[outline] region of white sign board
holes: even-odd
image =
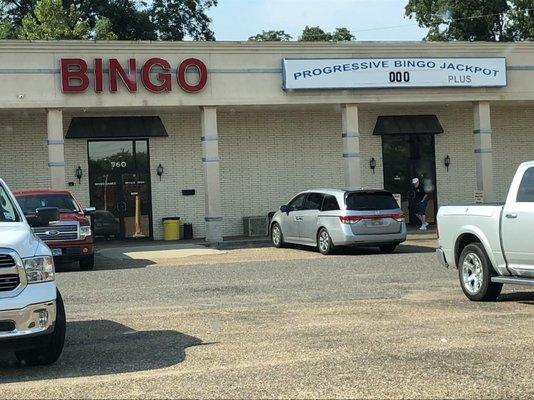
[[[361,89],[384,88],[462,87],[493,87],[506,86],[506,58],[393,58],[371,59],[345,58],[347,59],[283,59],[283,86],[284,90],[303,89]]]
[[[483,203],[484,203],[484,192],[482,191],[478,191],[478,190],[474,192],[474,201],[476,204]]]

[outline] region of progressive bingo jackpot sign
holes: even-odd
[[[339,58],[341,59],[283,59],[283,86],[284,90],[303,89],[361,89],[384,88],[462,87],[493,87],[506,86],[506,58],[393,58],[371,59]]]

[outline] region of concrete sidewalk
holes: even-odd
[[[97,254],[108,259],[119,260],[144,260],[156,263],[162,260],[169,260],[197,256],[224,254],[225,251],[207,247],[202,244],[196,244],[188,241],[183,243],[174,242],[170,243],[150,242],[142,244],[127,244],[123,243],[122,245],[114,247],[105,246],[101,248],[99,245],[97,248]]]
[[[232,250],[249,249],[258,249],[272,246],[268,236],[252,237],[236,236],[238,237],[226,237],[223,242],[216,246],[210,246],[202,239],[183,240],[170,242],[162,241],[145,241],[101,242],[97,243],[97,252],[98,256],[111,260],[124,261],[143,261],[154,264],[193,257],[212,256],[216,256],[225,254]],[[418,231],[409,231],[406,244],[410,244],[410,242],[430,242],[436,239],[436,235],[435,231]]]

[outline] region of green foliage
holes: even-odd
[[[156,31],[157,35],[160,40],[182,40],[187,34],[195,40],[205,40],[210,41],[215,39],[214,33],[209,28],[211,20],[206,13],[207,9],[217,5],[217,0],[153,0],[150,10],[150,15]]]
[[[88,20],[92,28],[96,28],[96,24],[99,19],[104,17],[109,19],[112,31],[116,34],[118,39],[123,40],[156,40],[158,39],[154,25],[150,18],[150,11],[145,5],[134,0],[93,0],[89,1],[81,0],[63,0],[64,6],[74,4],[78,7],[84,18]]]
[[[256,41],[261,42],[270,41],[268,42],[275,41],[289,41],[292,37],[283,30],[274,31],[276,30],[270,30],[268,31],[264,31],[254,36],[249,37],[248,41]]]
[[[97,40],[116,40],[117,36],[111,29],[111,21],[106,17],[102,17],[96,21],[95,25],[94,34],[94,38]]]
[[[333,41],[335,42],[352,41],[356,39],[356,38],[347,28],[343,27],[336,28],[336,29],[333,33],[329,33],[324,31],[318,26],[314,27],[306,26],[303,31],[301,37],[300,35],[299,41],[312,42],[329,42]]]
[[[507,38],[518,41],[521,40],[534,40],[534,0],[515,0],[512,4],[511,8],[508,14]]]
[[[16,32],[11,23],[7,20],[3,20],[1,21],[0,22],[0,40],[5,39],[13,39],[17,37]]]
[[[352,41],[356,39],[354,35],[346,28],[344,27],[340,27],[342,28],[336,28],[335,32],[333,33],[332,34],[332,40],[338,42],[348,41]]]
[[[89,38],[89,25],[86,20],[82,20],[80,14],[72,4],[69,8],[68,11],[64,10],[62,5],[61,0],[39,0],[36,4],[33,13],[28,13],[22,20],[22,24],[19,35],[20,38],[29,39],[55,40],[60,39],[85,39]]]
[[[421,27],[430,28],[425,40],[438,41],[462,40],[471,41],[492,41],[529,40],[534,38],[534,0],[424,0],[409,0],[405,9],[406,15],[416,20]]]
[[[77,38],[81,36],[106,40],[118,39],[123,40],[181,40],[188,36],[196,40],[214,40],[214,34],[209,28],[211,21],[205,12],[210,8],[217,5],[217,0],[155,0],[151,1],[137,0],[60,0],[66,18],[60,16],[57,9],[51,13],[47,12],[45,18],[54,17],[55,21],[49,24],[46,20],[38,20],[35,9],[38,0],[0,0],[0,33],[12,37],[20,36],[17,32],[22,29],[23,22],[26,18],[25,37],[34,36],[65,38]],[[72,10],[77,14],[79,24],[88,23],[88,32],[83,36],[83,30],[72,25]],[[51,29],[58,19],[60,24]],[[67,24],[70,29],[65,29],[65,19]],[[5,30],[1,24],[5,22]],[[52,11],[51,6],[46,7]],[[7,29],[10,24],[12,29]]]
[[[318,26],[314,27],[306,26],[303,31],[301,36],[299,39],[300,41],[311,42],[327,42],[332,40],[332,35],[324,31]]]

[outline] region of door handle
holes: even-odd
[[[507,213],[505,216],[505,217],[510,219],[514,219],[518,217],[517,213]]]
[[[300,221],[304,219],[301,217],[295,217],[296,222],[297,221]]]

